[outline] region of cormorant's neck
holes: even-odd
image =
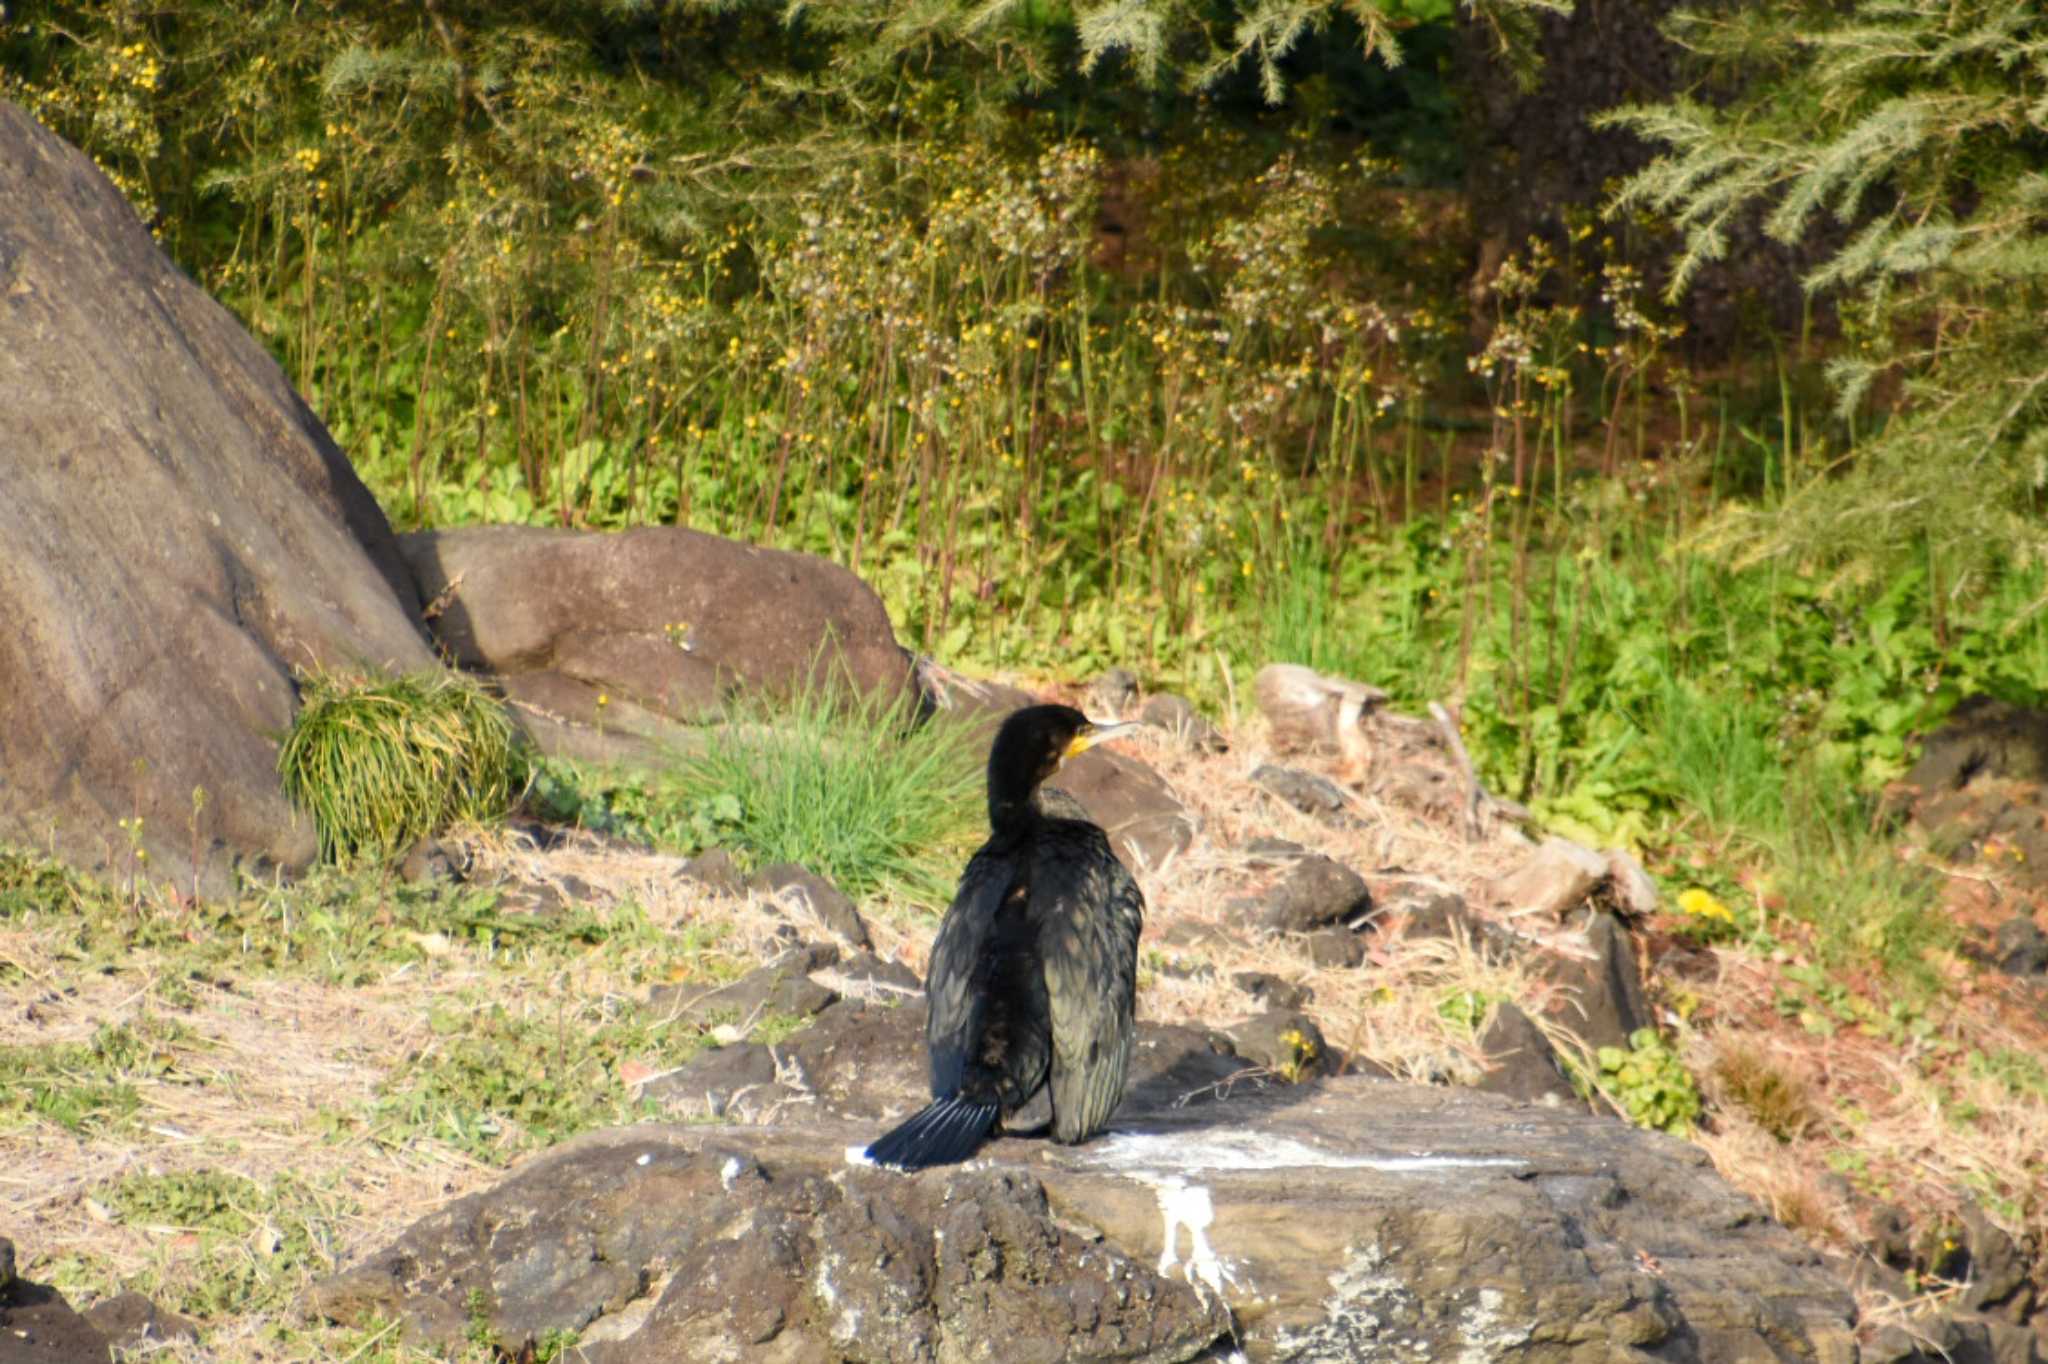
[[[999,787],[992,781],[989,792],[989,818],[992,832],[998,835],[1024,830],[1041,819],[1041,814],[1034,801],[1036,783],[1018,789],[1010,786]]]

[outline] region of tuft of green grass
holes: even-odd
[[[1868,815],[1872,800],[1821,772],[1801,772],[1787,783],[1787,832],[1776,849],[1789,914],[1813,926],[1822,960],[1834,963],[1868,963],[1890,980],[1921,994],[1940,991],[1939,979],[1930,964],[1935,954],[1953,947],[1958,934],[1953,922],[1935,909],[1937,885],[1927,870],[1905,861]]]
[[[438,830],[456,822],[488,823],[502,816],[512,800],[516,768],[513,727],[500,706],[473,683],[450,673],[423,673],[388,680],[315,673],[301,681],[302,707],[279,751],[278,768],[288,797],[315,820],[323,860],[342,866],[385,860]]]
[[[102,1025],[90,1042],[58,1046],[0,1046],[0,1129],[42,1120],[81,1134],[117,1129],[138,1114],[143,1104],[135,1083],[170,1075],[175,1065],[173,1045],[187,1036],[182,1024],[152,1016],[142,1016],[130,1024]]]
[[[144,1276],[143,1288],[173,1311],[206,1320],[280,1308],[295,1296],[311,1275],[333,1267],[322,1247],[332,1242],[335,1221],[344,1209],[290,1176],[280,1176],[267,1187],[229,1170],[205,1168],[156,1174],[130,1173],[103,1189],[98,1197],[118,1220],[131,1225],[190,1233],[197,1237],[197,1249],[163,1254]]]
[[[551,1016],[515,1012],[497,1004],[471,1010],[436,1010],[428,1020],[434,1038],[385,1081],[371,1111],[373,1137],[396,1144],[420,1135],[443,1141],[487,1163],[503,1163],[523,1151],[546,1147],[592,1128],[626,1122],[655,1112],[650,1104],[634,1101],[621,1074],[622,1062],[637,1058],[667,1067],[682,1063],[703,1044],[699,1030],[614,1001],[564,1002]]]
[[[698,807],[729,796],[730,844],[759,863],[790,861],[806,865],[859,899],[880,893],[928,905],[946,904],[962,859],[984,819],[980,769],[966,723],[949,715],[918,721],[909,698],[850,697],[812,686],[776,712],[734,710],[701,752],[682,760],[676,775],[682,796]]]

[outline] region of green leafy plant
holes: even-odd
[[[1596,1050],[1597,1086],[1615,1100],[1633,1123],[1683,1136],[1691,1131],[1702,1110],[1697,1084],[1677,1054],[1654,1029],[1644,1028],[1632,1033],[1628,1050],[1607,1045]]]
[[[510,806],[516,769],[512,727],[501,707],[474,684],[445,672],[385,680],[317,673],[301,681],[301,708],[279,750],[278,767],[287,795],[313,818],[323,860],[340,865],[385,859],[454,822],[494,822]]]

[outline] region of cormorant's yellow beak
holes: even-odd
[[[1103,742],[1135,732],[1142,726],[1136,722],[1127,722],[1115,724],[1098,724],[1090,722],[1078,731],[1061,752],[1062,760],[1070,759]]]

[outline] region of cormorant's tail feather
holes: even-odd
[[[868,1159],[877,1164],[909,1171],[966,1160],[995,1131],[1000,1115],[1000,1106],[956,1098],[937,1100],[870,1145],[865,1152]]]

